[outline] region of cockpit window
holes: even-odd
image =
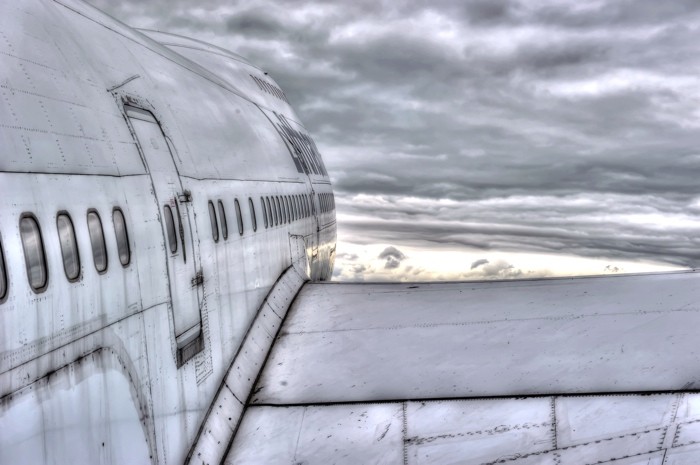
[[[68,214],[64,212],[57,214],[57,228],[62,256],[64,269],[66,276],[69,281],[74,281],[78,279],[80,275],[80,262],[78,248],[73,224]]]
[[[129,265],[130,261],[130,250],[127,227],[124,215],[121,209],[115,208],[113,211],[113,222],[117,244],[119,258],[121,265],[125,267]]]
[[[39,226],[36,219],[31,215],[24,215],[20,220],[20,232],[24,253],[29,283],[32,289],[36,292],[42,292],[46,288],[48,281],[48,274],[43,242]]]
[[[87,214],[87,220],[88,230],[91,242],[94,263],[96,270],[100,273],[106,272],[108,261],[107,253],[102,223],[96,210],[90,210]]]

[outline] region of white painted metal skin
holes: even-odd
[[[700,394],[696,394],[700,371],[700,355],[695,334],[700,323],[700,273],[680,273],[494,282],[387,284],[308,284],[296,298],[260,377],[227,459],[228,464],[268,463],[485,464],[700,464]]]
[[[231,369],[247,363],[237,355],[256,315],[264,315],[268,299],[284,297],[287,306],[305,279],[329,280],[335,250],[335,212],[320,210],[318,194],[331,192],[330,182],[318,152],[278,87],[264,72],[232,54],[184,38],[188,57],[174,43],[168,48],[78,0],[31,0],[0,3],[0,191],[0,246],[7,275],[0,294],[0,463],[183,463],[201,436],[202,425],[211,417],[213,403]],[[68,213],[74,227],[80,264],[78,279],[67,279],[57,229],[58,212]],[[22,237],[27,247],[44,246],[47,282],[34,290],[29,283]],[[97,272],[87,224],[88,210],[99,214],[106,244],[107,269]],[[120,263],[112,213],[118,207],[126,219],[130,256],[125,266]],[[20,217],[34,217],[41,230],[41,241],[20,233]],[[166,205],[172,209],[176,247],[173,253],[165,215]],[[216,205],[219,241],[214,241],[207,202]],[[308,266],[294,278],[284,271],[308,255]],[[257,371],[272,342],[271,336],[260,359],[245,368]],[[218,201],[222,200],[228,234],[224,233]],[[245,403],[247,394],[243,385],[234,392]],[[242,213],[240,234],[234,201]],[[250,198],[257,224],[254,228]],[[287,307],[277,308],[282,318]]]
[[[700,398],[696,393],[700,364],[694,336],[700,320],[700,297],[697,273],[598,278],[480,283],[367,285],[305,284],[329,279],[334,261],[336,229],[330,182],[317,149],[276,84],[265,73],[236,54],[191,39],[153,31],[136,31],[78,0],[29,0],[0,3],[0,190],[0,464],[31,463],[321,463],[699,464]],[[124,212],[129,251],[119,235],[119,212]],[[65,215],[71,218],[78,255],[71,241]]]

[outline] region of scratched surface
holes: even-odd
[[[697,329],[700,325],[700,274],[691,272],[613,277],[470,283],[418,284],[314,284],[305,286],[293,306],[258,383],[253,404],[297,404],[335,402],[624,392],[692,390],[700,387],[700,351],[697,346]]]
[[[248,409],[225,463],[230,464],[262,463],[271,464],[435,464],[553,464],[577,465],[601,463],[663,465],[700,463],[700,428],[700,394],[669,393],[650,395],[558,396],[544,397],[297,406],[298,407],[260,406]]]

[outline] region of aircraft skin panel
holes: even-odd
[[[649,395],[546,396],[525,398],[503,398],[333,404],[314,404],[303,406],[253,406],[248,408],[225,462],[229,465],[262,463],[269,464],[312,463],[357,464],[479,464],[546,465],[619,464],[631,465],[694,464],[700,462],[700,446],[697,442],[700,419],[700,393],[664,393]]]
[[[0,158],[0,238],[7,280],[7,292],[0,299],[0,463],[183,463],[196,439],[222,381],[260,307],[280,276],[292,263],[292,243],[308,256],[311,279],[329,279],[335,247],[335,211],[310,213],[274,223],[262,211],[260,198],[283,200],[332,191],[328,175],[311,178],[299,170],[284,138],[251,96],[246,95],[236,85],[80,1],[27,0],[20,2],[0,2],[0,100],[0,138],[5,149]],[[125,103],[152,112],[165,138],[157,141],[160,157],[172,151],[171,181],[150,174],[125,110]],[[190,216],[182,212],[184,234],[189,234],[187,271],[172,270],[172,260],[185,260],[180,248],[172,254],[164,226],[164,208],[157,195],[172,181],[168,195],[187,205]],[[58,215],[71,217],[79,260],[78,278],[67,277],[58,229]],[[46,284],[31,288],[25,244],[44,250]],[[189,337],[187,322],[201,320],[201,345],[179,364],[177,332]],[[105,270],[96,263],[88,222],[93,212],[99,217],[107,260]],[[121,264],[114,210],[122,211],[128,233],[129,261]],[[24,238],[21,217],[32,217],[42,234]],[[220,239],[214,240],[207,203],[215,204]],[[111,353],[120,374],[113,374],[97,354]],[[177,293],[194,288],[201,299],[182,300]],[[226,215],[228,234],[224,239],[222,212]],[[280,108],[280,114],[294,121],[295,115]],[[240,230],[235,204],[240,205]],[[186,305],[189,316],[178,313]]]
[[[342,402],[492,396],[508,396],[616,392],[695,390],[700,376],[700,352],[696,351],[694,334],[700,325],[700,273],[683,273],[479,283],[311,284],[303,289],[290,312],[256,388],[253,404],[289,405],[325,402]]]

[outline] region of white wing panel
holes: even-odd
[[[693,272],[610,277],[475,283],[411,284],[314,284],[305,286],[292,308],[259,381],[252,402],[259,404],[304,404],[308,403],[593,393],[690,390],[700,378],[700,352],[696,350],[697,330],[700,325],[700,275]]]
[[[686,415],[681,405],[700,405],[700,394],[657,394],[656,395],[552,396],[533,398],[514,398],[295,406],[253,406],[248,409],[226,460],[226,464],[283,464],[296,463],[313,464],[402,463],[410,465],[447,464],[574,465],[604,463],[629,465],[694,464],[700,462],[699,417]]]

